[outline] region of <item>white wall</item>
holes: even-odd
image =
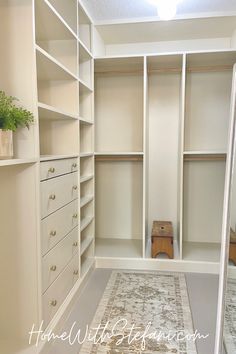
[[[150,53],[177,52],[186,51],[215,50],[220,49],[218,50],[229,49],[231,46],[231,38],[214,38],[212,39],[198,39],[186,40],[162,42],[131,43],[123,44],[106,45],[106,55],[126,55],[133,54]],[[99,52],[95,52],[95,56],[100,56]]]

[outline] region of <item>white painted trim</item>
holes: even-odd
[[[210,53],[208,54],[215,53],[229,53],[236,52],[236,48],[231,48],[225,49],[226,48],[222,49],[202,50],[184,51],[166,52],[146,53],[138,54],[134,54],[126,55],[128,54],[121,55],[117,55],[99,56],[95,56],[94,58],[95,60],[108,59],[112,59],[131,58],[137,58],[146,56],[150,57],[155,56],[161,56],[182,55],[187,54],[185,55],[194,54],[205,54]]]
[[[231,200],[232,180],[233,168],[234,164],[236,143],[235,139],[236,135],[235,128],[236,130],[236,116],[235,112],[236,104],[236,63],[234,66],[232,84],[231,102],[230,113],[230,124],[228,150],[228,154],[226,164],[226,175],[225,179],[224,200],[223,214],[222,229],[221,250],[220,263],[220,274],[219,283],[218,298],[217,319],[216,326],[215,345],[215,349],[214,354],[221,354],[223,350],[223,340],[224,320],[225,298],[226,287],[228,266],[229,248],[230,226],[230,212]]]
[[[186,73],[187,67],[186,58],[186,54],[183,55],[182,68],[182,75],[181,80],[182,78],[181,87],[181,101],[180,106],[181,104],[180,110],[181,108],[180,115],[180,124],[181,128],[180,137],[181,140],[180,145],[180,167],[179,165],[180,171],[180,176],[179,197],[179,203],[180,201],[179,210],[179,225],[180,223],[179,231],[180,233],[179,238],[180,242],[179,245],[180,259],[182,259],[183,253],[183,201],[184,172],[184,167],[183,165],[184,161],[184,157],[183,153],[184,149],[184,143],[185,121],[185,111],[186,89]]]
[[[200,273],[219,274],[219,263],[213,262],[182,261],[179,260],[153,259],[129,258],[95,257],[96,264],[96,268],[128,269],[133,270],[149,270],[168,271],[175,272],[196,273]]]
[[[94,19],[94,25],[97,26],[113,25],[126,24],[142,23],[145,22],[145,23],[152,22],[162,22],[164,21],[159,18],[159,16],[146,16],[146,17],[118,19],[110,20],[98,20]],[[232,17],[236,16],[236,11],[227,11],[223,12],[215,12],[195,13],[191,13],[183,15],[177,15],[172,21],[184,20],[199,19],[211,18],[226,17]]]
[[[146,201],[147,195],[148,193],[146,188],[147,178],[147,166],[146,164],[148,160],[146,155],[147,151],[146,141],[147,137],[146,135],[147,111],[147,100],[148,94],[147,89],[148,91],[147,80],[147,57],[144,56],[143,61],[143,153],[144,151],[143,158],[143,206],[142,215],[143,229],[142,234],[143,240],[143,244],[142,248],[143,258],[145,258],[146,252],[146,211],[147,205]]]

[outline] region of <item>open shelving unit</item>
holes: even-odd
[[[143,104],[144,83],[143,79],[144,63],[143,58],[115,58],[113,59],[99,59],[95,61],[95,145],[96,207],[96,236],[95,251],[97,257],[115,257],[134,258],[143,256],[143,148],[143,127],[144,123]]]
[[[219,262],[220,258],[222,216],[223,212],[223,204],[224,186],[229,119],[229,113],[231,93],[232,73],[233,66],[236,61],[236,52],[215,53],[187,54],[186,71],[185,103],[186,107],[184,123],[183,162],[183,246],[183,259],[188,260],[212,262]]]
[[[147,149],[148,158],[147,167],[148,171],[147,194],[147,210],[148,208],[146,239],[147,254],[151,257],[151,240],[152,224],[154,220],[172,221],[174,234],[174,258],[178,259],[179,255],[180,239],[180,232],[179,228],[180,220],[179,184],[180,168],[179,164],[181,133],[181,108],[183,99],[182,94],[182,77],[183,55],[179,54],[177,55],[167,55],[151,56],[147,58],[147,94],[148,98]],[[156,258],[163,258],[162,253]]]

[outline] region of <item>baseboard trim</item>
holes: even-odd
[[[133,258],[127,259],[128,258],[123,258],[95,257],[96,263],[96,268],[106,268],[119,269],[142,270],[149,270],[170,271],[175,272],[198,273],[215,274],[219,274],[220,267],[219,263],[213,262],[190,261],[178,260],[166,260]]]

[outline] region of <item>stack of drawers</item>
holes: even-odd
[[[78,220],[79,222],[78,207],[78,163],[76,158],[46,161],[41,163],[41,237],[42,263],[42,304],[44,325],[46,326],[50,321],[79,277],[79,239]]]

